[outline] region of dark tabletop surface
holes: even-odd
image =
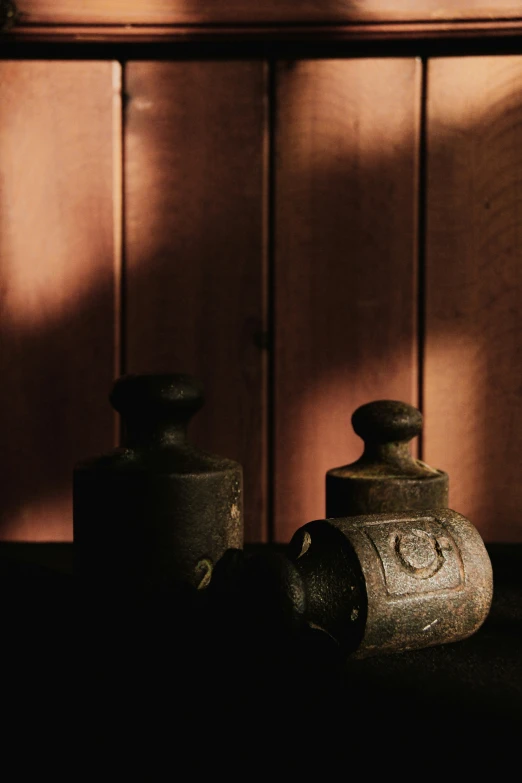
[[[51,705],[63,722],[60,731],[53,722],[53,737],[74,727],[74,740],[115,744],[171,747],[175,737],[180,753],[187,737],[199,737],[205,748],[212,739],[225,747],[290,750],[303,762],[302,749],[320,748],[358,747],[371,741],[378,759],[380,745],[392,737],[402,755],[415,739],[437,756],[455,746],[465,749],[465,758],[478,760],[495,735],[511,749],[515,746],[505,738],[522,730],[522,544],[487,544],[494,572],[494,594],[491,609],[482,627],[467,640],[423,649],[377,656],[360,660],[345,660],[327,636],[319,632],[292,633],[255,623],[256,628],[237,617],[224,621],[173,603],[170,596],[162,596],[119,634],[118,617],[108,629],[85,624],[73,589],[72,544],[0,545],[0,579],[4,606],[2,656],[5,693],[10,695],[12,709],[26,709],[31,702],[42,716]],[[255,545],[251,549],[271,549],[266,545]]]

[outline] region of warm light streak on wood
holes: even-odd
[[[119,100],[116,76],[119,66],[108,62],[5,60],[0,63],[0,279],[0,426],[2,437],[0,470],[3,482],[0,503],[0,540],[70,540],[72,536],[71,492],[73,466],[77,460],[110,448],[114,441],[113,415],[107,398],[114,376],[115,307],[120,305],[114,289],[121,239],[117,231],[121,202],[118,168],[122,145],[115,142]]]
[[[470,518],[487,541],[522,541],[520,465],[522,458],[522,56],[490,57],[444,58],[430,61],[428,73],[428,135],[425,407],[426,415],[425,456],[449,473],[451,506]]]

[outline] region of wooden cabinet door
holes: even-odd
[[[450,475],[450,505],[468,516],[487,541],[520,541],[518,468],[522,439],[520,292],[522,159],[521,56],[499,56],[429,59],[425,81],[418,58],[264,59],[130,61],[123,67],[110,61],[0,60],[0,341],[3,497],[0,506],[0,539],[71,540],[71,478],[75,460],[107,450],[117,440],[117,425],[107,397],[115,375],[125,371],[182,371],[201,376],[207,391],[207,402],[190,427],[190,435],[201,447],[238,460],[245,470],[245,541],[287,541],[298,526],[325,514],[325,472],[359,457],[363,444],[351,429],[350,416],[358,405],[376,398],[397,398],[420,406],[425,415],[421,457]]]

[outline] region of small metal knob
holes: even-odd
[[[201,381],[193,376],[177,373],[165,374],[128,374],[116,379],[110,394],[110,401],[115,410],[121,415],[123,422],[122,442],[126,446],[145,445],[153,443],[167,443],[186,439],[186,431],[191,418],[200,410],[204,403],[204,389]]]
[[[413,406],[403,402],[391,400],[378,400],[363,405],[356,409],[352,416],[352,425],[354,430],[368,446],[408,442],[421,433],[422,429],[423,419],[421,412]]]

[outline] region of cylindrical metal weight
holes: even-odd
[[[404,511],[436,508],[448,505],[448,476],[444,471],[433,468],[412,456],[410,449],[410,441],[421,433],[423,418],[421,412],[413,406],[400,401],[390,400],[377,400],[358,407],[352,415],[352,425],[355,432],[364,441],[364,451],[359,459],[350,464],[330,469],[326,474],[326,518],[366,514],[383,513],[400,513]]]
[[[182,374],[125,375],[115,382],[110,397],[111,404],[121,415],[123,423],[122,446],[106,454],[83,460],[75,465],[73,485],[73,521],[75,556],[75,570],[84,586],[87,582],[114,591],[163,589],[177,583],[199,588],[208,585],[214,565],[229,548],[241,548],[243,544],[243,493],[241,465],[233,460],[200,450],[186,438],[188,422],[201,407],[204,399],[202,385],[196,378]]]
[[[289,557],[295,562],[305,586],[307,603],[306,616],[312,626],[322,629],[336,639],[348,654],[358,657],[425,647],[462,640],[476,632],[488,615],[493,595],[493,577],[490,559],[480,534],[468,519],[453,510],[440,508],[421,512],[366,515],[313,521],[297,529],[288,546]]]

